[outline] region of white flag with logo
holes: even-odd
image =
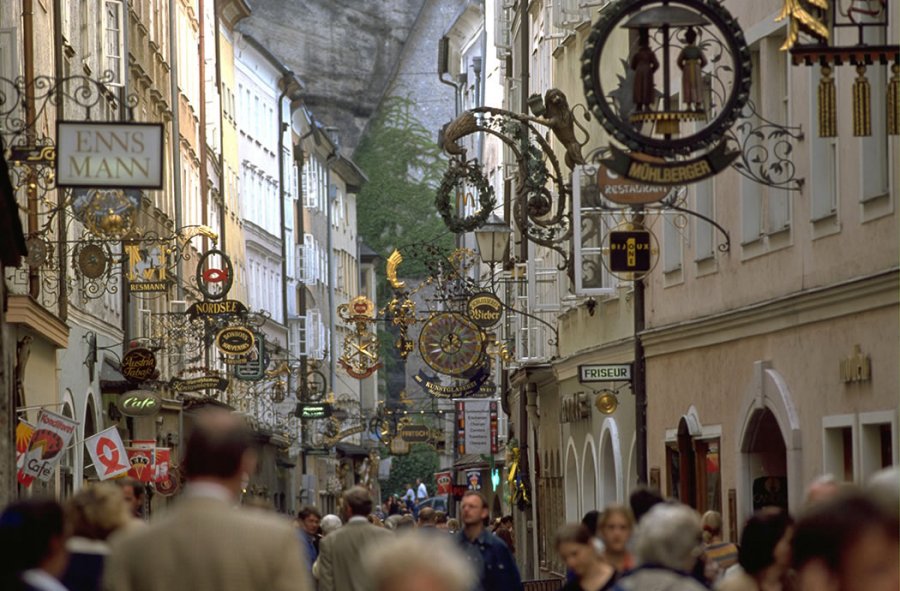
[[[74,436],[78,423],[72,419],[41,409],[38,415],[34,432],[31,438],[28,449],[25,455],[22,471],[26,476],[36,477],[45,482],[50,480],[57,464]]]
[[[131,467],[124,444],[116,427],[111,427],[85,440],[85,444],[100,480],[105,480],[126,474]]]

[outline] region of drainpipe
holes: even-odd
[[[198,75],[199,81],[199,148],[200,170],[201,218],[202,225],[208,225],[209,187],[207,155],[206,124],[207,120],[206,113],[206,84],[205,75],[206,71],[205,56],[206,39],[205,32],[205,11],[204,0],[198,0],[199,42],[198,46],[199,56],[199,71]],[[205,252],[209,247],[208,237],[203,236],[203,248]]]
[[[171,138],[173,150],[173,164],[172,168],[174,201],[174,220],[176,234],[182,227],[182,188],[181,165],[180,130],[180,100],[178,87],[177,36],[177,20],[178,0],[170,0],[169,11],[169,61],[171,80],[172,134]],[[184,300],[185,295],[183,281],[183,264],[182,257],[178,256],[176,260],[176,300]]]
[[[335,308],[334,304],[335,296],[335,284],[333,250],[333,237],[332,224],[333,218],[332,209],[332,202],[330,193],[331,183],[331,169],[337,159],[337,147],[326,159],[326,186],[328,191],[326,211],[327,229],[327,239],[328,283],[328,312],[330,332],[329,345],[329,383],[333,392],[336,384],[336,350],[334,346],[335,336]]]
[[[58,40],[54,45],[54,72],[57,82],[63,78],[62,55],[62,24],[61,17],[62,13],[61,0],[54,0],[54,37]],[[57,219],[57,230],[59,238],[58,249],[58,260],[60,268],[60,277],[67,277],[68,258],[65,252],[66,227],[65,216],[59,215]],[[58,315],[61,320],[66,321],[68,314],[68,286],[66,281],[59,281]],[[57,120],[65,120],[64,103],[62,96],[62,88],[59,89],[57,104]],[[57,204],[61,209],[65,202],[65,191],[57,188]],[[123,32],[127,34],[127,26]],[[127,35],[125,45],[127,49]]]
[[[286,220],[284,180],[284,134],[288,126],[284,121],[283,105],[294,78],[293,72],[287,71],[283,74],[280,84],[284,87],[278,98],[277,145],[278,171],[279,176],[278,185],[278,190],[280,221],[281,265],[282,279],[281,283],[282,293],[282,312],[280,320],[285,328],[287,328],[288,291],[287,278],[287,245],[285,224]]]

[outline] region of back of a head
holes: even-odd
[[[328,514],[321,519],[320,526],[323,535],[327,535],[338,529],[342,526],[342,520],[336,515],[332,514]]]
[[[600,512],[596,510],[591,510],[584,515],[580,523],[585,526],[592,534],[597,531],[597,526],[600,515]]]
[[[639,487],[630,494],[629,501],[630,507],[635,521],[640,522],[644,515],[653,507],[658,504],[665,502],[662,496],[656,490],[645,487]]]
[[[820,560],[834,573],[840,572],[842,559],[848,548],[854,545],[864,535],[869,532],[883,532],[887,538],[896,542],[900,533],[900,526],[896,517],[883,509],[876,501],[859,492],[847,492],[835,497],[810,506],[801,516],[797,522],[792,543],[792,560],[794,567],[799,570],[811,560]]]
[[[373,500],[368,490],[360,486],[354,486],[343,493],[343,501],[345,505],[350,512],[351,516],[359,516],[366,517],[371,513],[373,506]]]
[[[708,544],[713,538],[720,537],[722,534],[723,520],[720,512],[714,511],[708,511],[701,517],[701,524],[703,532],[704,540]]]
[[[0,571],[0,589],[14,589],[18,587],[17,579],[22,572],[39,566],[51,551],[51,543],[53,539],[64,535],[65,529],[63,508],[55,501],[47,499],[28,499],[9,504],[0,515]]]
[[[866,492],[872,500],[879,504],[881,507],[895,519],[900,518],[900,467],[893,466],[876,472],[869,480],[866,486]]]
[[[753,575],[774,563],[774,549],[778,542],[793,523],[793,520],[786,510],[776,507],[766,507],[753,514],[748,520],[741,534],[738,559],[741,566],[747,573]]]
[[[130,518],[129,510],[119,487],[111,483],[96,483],[83,488],[66,502],[66,517],[71,525],[72,535],[94,540],[106,540],[113,532],[127,524]]]
[[[253,445],[252,435],[245,422],[238,416],[221,409],[206,410],[196,418],[193,429],[188,437],[182,465],[189,479],[208,477],[212,478],[229,479],[239,474],[245,454]]]
[[[692,509],[683,505],[662,503],[654,506],[645,514],[638,526],[635,549],[638,560],[641,564],[655,564],[678,570],[690,570],[694,562],[701,552],[701,531],[699,515]]]
[[[121,488],[127,487],[131,487],[135,498],[142,498],[145,491],[145,485],[140,481],[134,478],[125,476],[125,477],[117,479],[113,482]]]
[[[469,591],[476,582],[476,576],[469,562],[449,536],[428,535],[413,531],[401,536],[389,536],[365,555],[363,565],[371,588],[375,591],[390,591],[405,583],[403,588],[426,589],[433,591]]]
[[[425,507],[419,511],[418,520],[421,525],[434,525],[436,522],[436,512],[433,508],[429,507]]]

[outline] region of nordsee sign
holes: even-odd
[[[631,364],[594,364],[590,365],[579,365],[579,381],[582,383],[612,381],[630,381],[632,376]]]
[[[90,121],[83,122],[61,121],[57,125],[57,136],[56,185],[61,187],[128,188],[163,189],[163,124],[106,122]]]

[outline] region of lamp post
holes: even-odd
[[[504,260],[507,256],[512,230],[506,222],[492,212],[483,225],[474,231],[477,245],[482,261],[491,267],[491,286],[493,291],[494,279],[494,266]]]

